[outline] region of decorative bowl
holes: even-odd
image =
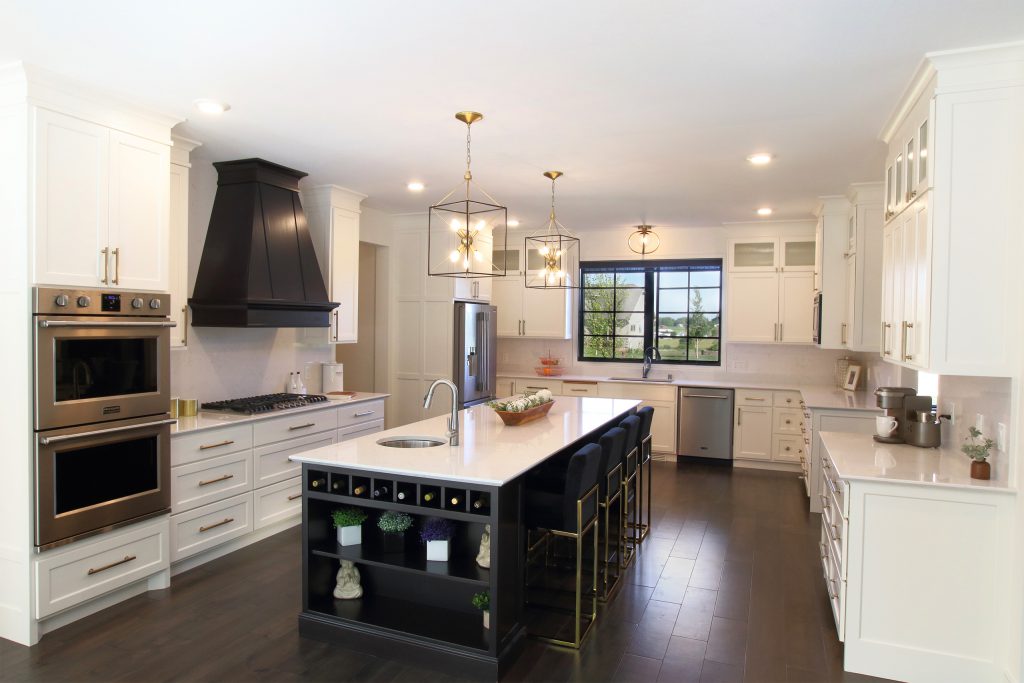
[[[539,358],[540,363],[544,366],[556,366],[560,364],[560,358],[546,357]]]
[[[554,365],[543,365],[545,366],[535,367],[536,374],[540,376],[562,376],[565,372],[565,367]]]
[[[501,411],[497,410],[494,411],[501,419],[506,426],[516,426],[528,423],[544,417],[550,410],[555,401],[549,401],[524,411],[518,412]]]

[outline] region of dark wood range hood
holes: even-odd
[[[213,163],[218,172],[218,187],[193,294],[189,301],[192,312],[192,325],[198,327],[329,327],[329,313],[339,305],[329,300],[298,193],[299,180],[308,174],[260,159],[246,159]]]

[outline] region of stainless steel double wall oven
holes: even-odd
[[[33,314],[35,380],[35,417],[36,545],[43,549],[168,511],[170,504],[170,384],[170,345],[169,294],[38,287],[34,291]]]

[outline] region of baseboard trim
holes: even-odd
[[[751,460],[733,459],[733,467],[740,468],[757,469],[782,472],[803,473],[799,464],[785,463],[767,462]]]

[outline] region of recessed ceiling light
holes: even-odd
[[[773,160],[773,156],[771,153],[763,152],[759,152],[747,156],[747,161],[753,165],[757,166],[769,164]]]
[[[760,216],[769,216],[773,214],[773,209],[769,207],[762,207],[757,209],[757,214]]]
[[[425,187],[424,183],[418,181],[408,182],[407,189],[413,192],[419,192],[424,191]]]
[[[507,223],[508,227],[518,227],[520,223],[517,219],[512,218],[507,221]]]
[[[210,115],[219,115],[231,109],[229,104],[207,99],[196,99],[193,103],[196,108],[202,113]]]

